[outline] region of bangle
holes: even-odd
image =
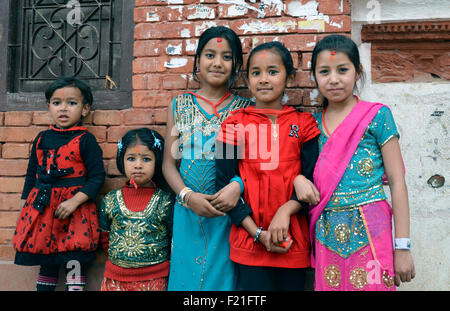
[[[185,187],[180,191],[179,196],[182,202],[184,202],[184,198],[186,194],[190,191],[192,191],[189,187]]]
[[[186,200],[186,202],[183,202],[187,205],[189,205],[189,201],[190,197],[193,193],[195,191],[190,190],[185,196]]]
[[[408,238],[395,238],[394,241],[394,248],[397,249],[406,250],[410,250],[411,246],[411,240]]]
[[[256,232],[254,239],[254,243],[255,243],[257,242],[260,235],[263,229],[262,227],[259,227]]]

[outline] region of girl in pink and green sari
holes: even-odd
[[[314,173],[314,186],[305,187],[299,180],[294,181],[298,199],[311,202],[309,217],[312,251],[312,264],[315,268],[315,290],[395,290],[395,285],[399,286],[401,282],[409,282],[415,275],[412,257],[410,253],[409,206],[401,154],[398,141],[399,135],[391,112],[388,107],[378,103],[372,103],[359,100],[353,93],[357,80],[363,75],[357,47],[353,41],[345,36],[332,35],[324,38],[315,47],[312,57],[312,71],[319,90],[324,98],[324,111],[315,115],[321,134],[319,138],[320,155],[317,161]],[[387,200],[383,187],[383,176],[386,176],[392,196],[392,209]],[[392,236],[392,215],[394,224],[394,242]]]

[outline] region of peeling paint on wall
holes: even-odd
[[[167,60],[164,64],[165,67],[168,68],[178,68],[182,67],[186,65],[188,61],[187,58],[171,58],[168,63]]]
[[[315,16],[319,14],[318,9],[318,2],[316,1],[311,1],[304,4],[300,1],[293,1],[288,4],[287,5],[285,10],[286,14],[296,17],[305,16]]]

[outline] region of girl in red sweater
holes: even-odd
[[[169,267],[171,234],[174,196],[167,189],[161,170],[164,140],[157,132],[144,128],[129,131],[119,142],[116,160],[118,170],[128,178],[126,185],[119,189],[109,192],[102,201],[99,215],[100,227],[103,231],[110,234],[102,234],[102,243],[104,248],[108,253],[108,260],[105,266],[104,280],[101,287],[101,291],[130,290],[141,290],[156,291],[167,290]]]
[[[241,290],[303,290],[305,268],[310,267],[309,236],[306,215],[302,213],[301,205],[295,198],[293,187],[294,178],[302,172],[302,166],[312,172],[316,157],[318,128],[315,120],[311,114],[296,111],[293,107],[281,104],[286,84],[294,78],[295,70],[289,51],[279,42],[270,42],[258,46],[251,52],[247,63],[248,85],[256,100],[255,105],[240,110],[223,122],[216,146],[217,185],[219,189],[230,182],[230,177],[239,174],[243,181],[243,199],[227,214],[232,218],[233,224],[230,235],[230,257],[237,265],[239,272],[238,284]],[[250,215],[245,216],[246,204],[251,208]],[[306,186],[313,187],[309,179],[304,179]],[[309,149],[311,154],[304,153]],[[214,206],[220,210],[221,206]]]

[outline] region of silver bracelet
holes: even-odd
[[[257,242],[260,235],[263,229],[262,227],[259,227],[256,232],[254,239],[254,243],[255,243]]]
[[[394,241],[394,247],[395,249],[406,250],[410,250],[411,248],[411,240],[408,238],[395,238]]]

